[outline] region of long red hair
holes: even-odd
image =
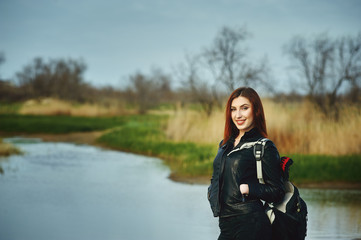
[[[232,120],[231,111],[231,107],[232,101],[236,98],[240,96],[247,98],[251,102],[252,106],[253,114],[254,128],[255,126],[263,137],[267,137],[267,131],[265,117],[263,107],[261,100],[259,96],[255,90],[249,87],[242,87],[233,91],[230,96],[227,102],[225,116],[226,114],[225,125],[223,142],[223,146],[232,136],[238,136],[239,131],[235,125]]]

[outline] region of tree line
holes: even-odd
[[[36,58],[17,73],[15,79],[9,80],[0,79],[0,101],[20,101],[37,98],[52,97],[79,102],[95,102],[107,104],[111,99],[125,102],[137,106],[140,113],[145,113],[150,109],[162,103],[171,103],[178,102],[182,104],[193,103],[199,104],[209,116],[215,108],[222,107],[225,96],[238,86],[251,86],[272,93],[274,97],[285,96],[289,98],[294,98],[294,93],[278,93],[274,87],[278,84],[272,80],[270,67],[266,57],[255,62],[250,61],[247,43],[251,33],[244,27],[237,27],[233,28],[224,26],[217,34],[209,46],[192,55],[186,55],[184,61],[175,68],[173,74],[166,74],[160,69],[155,69],[149,74],[136,72],[128,77],[129,83],[127,87],[122,89],[107,87],[96,88],[85,81],[84,76],[87,66],[83,60],[65,59],[51,59],[47,61],[41,58]],[[361,32],[354,36],[342,36],[334,39],[326,34],[321,34],[308,39],[301,36],[295,36],[284,45],[283,51],[288,56],[293,76],[291,81],[302,89],[304,96],[312,102],[326,115],[337,119],[339,111],[340,103],[360,103],[361,71]],[[5,54],[0,52],[0,65],[5,62]],[[175,81],[180,82],[181,86],[176,88],[172,86]]]

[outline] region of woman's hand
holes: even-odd
[[[247,195],[248,193],[249,195],[249,188],[248,184],[241,184],[240,186],[240,190],[241,194]]]

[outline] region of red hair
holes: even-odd
[[[257,128],[260,133],[263,137],[267,137],[267,131],[265,117],[262,103],[260,97],[254,89],[247,87],[242,87],[233,91],[229,98],[227,102],[225,115],[226,115],[224,132],[223,145],[233,136],[238,136],[239,132],[238,128],[234,124],[232,120],[231,111],[231,107],[232,101],[236,98],[241,96],[247,98],[251,102],[252,106],[253,115],[254,127]]]

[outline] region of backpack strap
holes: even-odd
[[[264,154],[264,150],[266,142],[270,140],[266,138],[262,138],[257,141],[254,146],[254,154],[256,161],[257,173],[257,177],[259,181],[261,184],[265,184],[264,179],[263,181],[262,166],[262,158]]]

